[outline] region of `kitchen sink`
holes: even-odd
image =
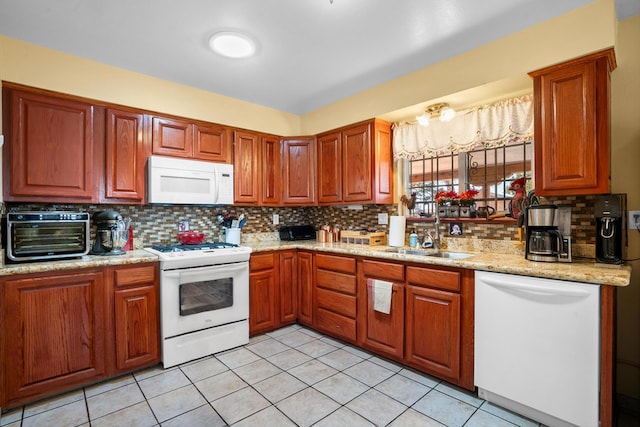
[[[427,256],[437,257],[441,258],[458,259],[463,259],[468,258],[474,256],[474,254],[465,253],[451,252],[436,252],[432,253],[428,253]]]
[[[414,250],[401,248],[391,248],[393,249],[388,249],[384,252],[403,254],[410,255],[415,255],[435,257],[453,259],[463,259],[468,258],[474,256],[474,254],[455,252],[440,251],[436,252],[431,252],[418,250]]]

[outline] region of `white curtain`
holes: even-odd
[[[425,156],[430,157],[440,153],[465,152],[480,147],[498,147],[514,141],[520,141],[533,140],[533,95],[528,95],[506,100],[476,108],[458,112],[451,121],[443,122],[437,119],[431,119],[428,126],[423,126],[417,123],[402,123],[394,125],[393,134],[394,159],[413,159]]]

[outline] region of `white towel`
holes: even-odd
[[[383,313],[388,314],[390,313],[391,305],[392,289],[393,283],[380,280],[370,279],[369,278],[368,283],[372,286],[374,297],[374,310]]]

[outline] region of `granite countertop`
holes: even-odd
[[[57,260],[38,262],[30,262],[10,264],[6,264],[0,268],[0,276],[56,271],[78,268],[102,267],[114,265],[122,265],[158,261],[157,256],[144,250],[133,250],[121,255],[104,256],[96,255],[88,255],[77,258],[62,260]]]
[[[392,247],[386,246],[371,246],[337,243],[319,243],[315,241],[293,242],[263,241],[246,244],[256,252],[289,249],[306,249],[315,251],[366,257],[373,257],[387,260],[447,266],[530,276],[597,284],[604,284],[616,286],[627,286],[630,281],[631,268],[629,265],[615,266],[597,264],[592,260],[575,260],[571,263],[559,263],[537,262],[526,260],[521,253],[499,253],[485,250],[481,252],[467,251],[460,251],[456,248],[451,248],[450,251],[474,253],[472,257],[461,259],[451,259],[420,255],[403,254],[387,252]],[[435,250],[424,250],[426,254]]]
[[[631,268],[629,265],[615,266],[597,264],[592,260],[575,260],[571,263],[545,263],[526,260],[521,253],[502,253],[486,248],[447,248],[452,251],[470,253],[474,256],[463,259],[451,259],[428,256],[387,252],[392,247],[386,246],[372,246],[338,243],[321,243],[313,241],[284,242],[277,240],[244,243],[242,244],[252,248],[253,252],[259,252],[290,249],[298,249],[365,257],[370,257],[395,261],[465,268],[571,281],[618,286],[627,286],[630,281]],[[104,256],[88,255],[76,259],[16,264],[6,264],[0,268],[0,276],[63,270],[77,268],[100,267],[158,261],[157,256],[141,249],[116,256]],[[436,252],[432,250],[424,250],[424,253]]]

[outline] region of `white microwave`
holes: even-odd
[[[160,156],[149,156],[148,161],[148,203],[169,204],[195,204],[218,205],[231,205],[234,201],[234,186],[233,165],[227,164]]]

